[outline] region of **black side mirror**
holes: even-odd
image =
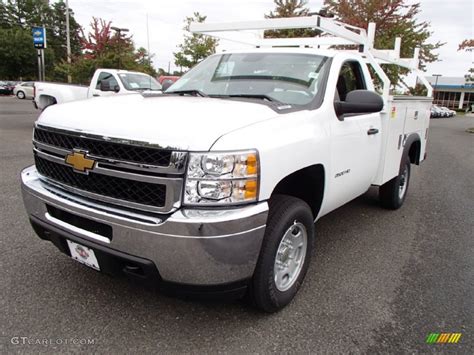
[[[162,91],[165,92],[168,88],[172,86],[174,82],[171,80],[164,80],[162,83]]]
[[[109,81],[102,80],[100,83],[100,91],[111,91],[110,85]]]
[[[115,85],[113,89],[114,92],[117,93],[120,91],[120,86],[119,85]]]
[[[334,105],[337,116],[341,116],[347,114],[356,114],[373,113],[382,111],[384,105],[383,100],[380,95],[368,90],[355,90],[348,93],[345,101],[335,101]]]

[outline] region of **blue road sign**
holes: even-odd
[[[33,27],[32,30],[34,47],[38,49],[42,49],[46,48],[46,31],[44,27]]]

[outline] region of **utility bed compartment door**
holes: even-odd
[[[431,105],[431,99],[405,98],[390,99],[387,108],[382,116],[383,139],[382,146],[382,156],[377,176],[374,184],[381,185],[398,175],[402,156],[406,139],[412,134],[416,134],[420,137],[421,145],[420,161],[424,156],[426,147],[427,131],[429,124],[429,109]]]
[[[390,100],[389,102],[387,113],[384,114],[382,118],[383,132],[383,146],[385,151],[383,153],[383,160],[380,166],[382,170],[380,175],[380,179],[379,183],[382,184],[387,181],[398,175],[403,148],[403,136],[406,112],[406,106],[401,103],[396,103]]]
[[[417,132],[420,136],[424,135],[424,130],[428,127],[429,121],[429,105],[428,108],[426,102],[420,101],[410,102],[407,106],[406,114],[405,133],[410,133]]]

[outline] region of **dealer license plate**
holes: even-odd
[[[74,242],[67,240],[67,241],[72,258],[79,262],[96,270],[100,271],[100,269],[98,261],[93,250],[89,248]]]

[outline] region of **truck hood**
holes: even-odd
[[[182,150],[207,151],[217,139],[223,135],[240,128],[275,117],[277,113],[265,105],[240,101],[186,96],[168,96],[144,97],[140,95],[125,95],[109,98],[94,98],[86,100],[51,106],[44,111],[38,120],[38,124],[51,127],[110,137],[151,143],[167,148]]]

